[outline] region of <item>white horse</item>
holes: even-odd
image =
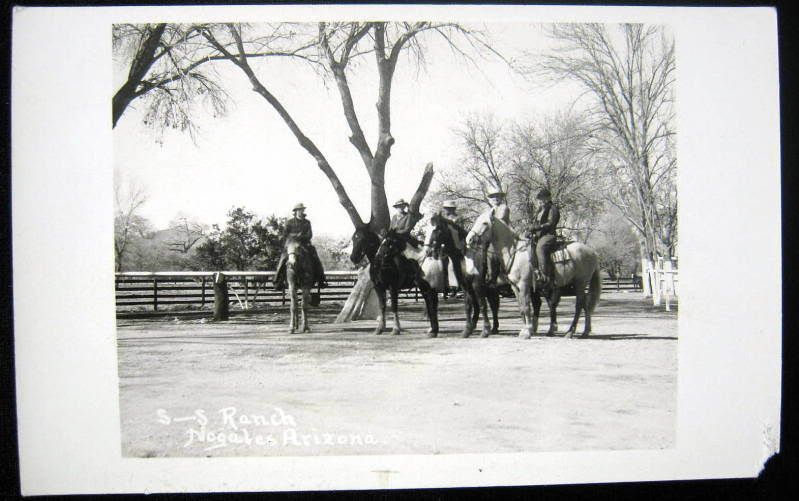
[[[492,211],[487,211],[477,218],[472,228],[466,236],[466,245],[473,248],[477,246],[490,245],[489,251],[497,255],[501,264],[499,278],[507,281],[510,285],[518,302],[520,313],[524,324],[519,333],[519,337],[528,338],[536,331],[537,318],[534,318],[532,311],[531,289],[534,285],[533,267],[531,263],[530,246],[529,242],[525,240],[520,240],[514,230],[501,220],[494,217]]]
[[[530,258],[531,248],[529,241],[520,239],[508,225],[488,212],[478,218],[466,239],[467,243],[477,240],[483,245],[490,244],[492,251],[498,255],[502,264],[500,278],[505,278],[510,284],[518,300],[525,327],[519,333],[520,337],[528,338],[537,331],[542,292],[536,283]],[[581,312],[585,315],[583,338],[591,333],[591,316],[599,300],[601,293],[601,281],[597,255],[591,247],[579,242],[570,242],[565,248],[569,258],[554,264],[554,286],[545,297],[548,303],[550,312],[550,325],[547,335],[554,335],[557,331],[557,308],[562,292],[572,290],[576,296],[574,317],[564,337],[570,338],[575,334]],[[532,301],[532,315],[529,314]]]

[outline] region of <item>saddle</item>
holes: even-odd
[[[569,244],[573,243],[573,241],[564,239],[559,237],[556,237],[555,245],[554,246],[548,257],[552,260],[553,263],[561,263],[566,262],[571,260],[571,257],[566,248]]]

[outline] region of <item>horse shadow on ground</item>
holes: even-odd
[[[590,334],[584,338],[577,337],[577,339],[590,340],[678,340],[677,336],[654,336],[646,334]],[[563,333],[558,333],[556,337],[563,337]]]

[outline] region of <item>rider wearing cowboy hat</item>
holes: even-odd
[[[502,221],[507,224],[510,224],[510,211],[505,199],[507,194],[499,188],[495,188],[494,190],[488,193],[488,197],[491,208],[490,210],[493,217]],[[496,255],[491,259],[486,259],[487,266],[486,269],[486,275],[487,283],[491,284],[496,283],[502,266],[501,262]]]
[[[491,209],[493,217],[501,220],[507,224],[510,224],[510,212],[505,199],[506,193],[498,188],[488,194],[488,198],[492,208]]]
[[[408,211],[409,205],[404,199],[401,198],[392,205],[397,211],[392,217],[390,223],[390,229],[399,234],[409,234],[416,222],[414,216]]]
[[[311,239],[313,234],[310,221],[306,217],[305,212],[306,208],[301,202],[293,207],[293,217],[287,220],[284,231],[284,241],[289,238],[292,238],[300,243],[307,250],[313,264],[318,283],[320,287],[327,287],[323,267],[315,248],[311,243]],[[285,263],[287,256],[285,246],[278,262],[274,288],[280,290],[286,288],[285,277]]]
[[[536,255],[538,267],[541,274],[544,285],[550,284],[554,284],[554,271],[553,266],[548,257],[554,247],[556,242],[555,231],[560,218],[559,208],[552,201],[551,194],[549,190],[545,188],[539,191],[536,197],[540,204],[539,209],[535,217],[534,221],[536,221],[530,229],[537,242],[536,247]]]

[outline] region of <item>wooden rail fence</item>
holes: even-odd
[[[169,314],[178,311],[210,309],[214,307],[214,277],[217,272],[123,272],[115,275],[116,312],[121,317],[144,312]],[[275,272],[271,271],[224,271],[229,302],[233,309],[248,310],[269,305],[286,305],[289,300],[287,292],[273,290]],[[345,302],[357,279],[358,271],[332,271],[325,274],[330,287],[312,291],[319,294],[321,302]],[[631,291],[640,290],[640,282],[632,278],[604,279],[603,291]],[[400,299],[420,300],[421,296],[417,290],[401,291]]]

